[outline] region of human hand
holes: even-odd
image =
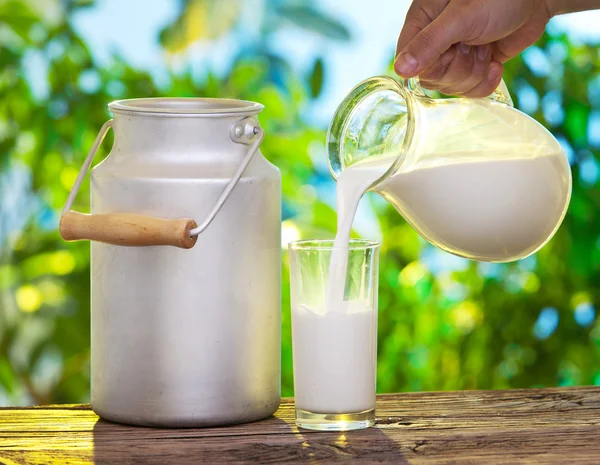
[[[440,90],[443,94],[461,95],[469,97],[487,97],[499,86],[503,72],[503,63],[516,56],[539,39],[552,15],[545,0],[413,0],[398,41],[395,65],[396,72],[401,76],[407,78],[419,75],[422,87],[433,90]]]

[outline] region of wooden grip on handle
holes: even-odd
[[[170,220],[134,214],[121,213],[90,215],[70,211],[63,214],[59,226],[61,236],[66,241],[89,240],[110,244],[124,246],[159,246],[168,245],[186,249],[192,248],[197,240],[197,236],[191,237],[189,232],[197,226],[196,221],[189,219],[182,219]]]

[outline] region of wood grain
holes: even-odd
[[[71,211],[63,214],[60,221],[59,228],[61,236],[65,241],[90,240],[114,245],[127,246],[173,246],[185,249],[193,248],[197,240],[197,236],[190,237],[190,231],[197,226],[196,221],[189,219],[177,219],[171,220],[127,213],[99,214],[90,215]]]
[[[584,387],[535,390],[444,392],[434,393],[414,393],[378,396],[376,427],[368,430],[340,433],[320,433],[297,430],[293,420],[293,400],[285,399],[274,417],[260,422],[223,428],[187,429],[158,429],[124,426],[102,421],[86,406],[71,405],[28,408],[0,408],[0,464],[93,463],[112,464],[147,463],[151,464],[242,463],[342,463],[350,461],[369,464],[537,464],[600,464],[600,387]]]

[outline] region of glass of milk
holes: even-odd
[[[377,312],[379,243],[362,240],[352,240],[344,246],[338,246],[329,240],[294,241],[289,245],[292,319],[294,384],[296,407],[296,425],[301,428],[324,431],[342,431],[372,427],[375,421],[377,340]]]

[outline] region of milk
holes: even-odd
[[[557,221],[563,213],[570,184],[562,166],[560,157],[547,155],[528,159],[515,159],[499,153],[495,159],[494,154],[488,154],[489,160],[468,160],[470,153],[456,153],[447,156],[444,164],[412,168],[396,174],[376,187],[404,216],[422,235],[443,249],[470,258],[491,261],[507,261],[521,258],[536,251],[557,228]]]
[[[338,177],[336,186],[337,227],[337,231],[329,271],[329,279],[327,293],[327,310],[335,312],[341,311],[340,303],[344,301],[344,291],[346,278],[347,260],[347,250],[354,218],[360,201],[365,192],[380,178],[384,175],[394,162],[396,156],[379,156],[366,159],[349,167]]]
[[[375,391],[377,332],[377,309],[362,301],[341,302],[339,312],[326,312],[322,309],[311,309],[301,305],[293,308],[293,324],[292,328],[296,408],[315,413],[357,413],[375,408]]]

